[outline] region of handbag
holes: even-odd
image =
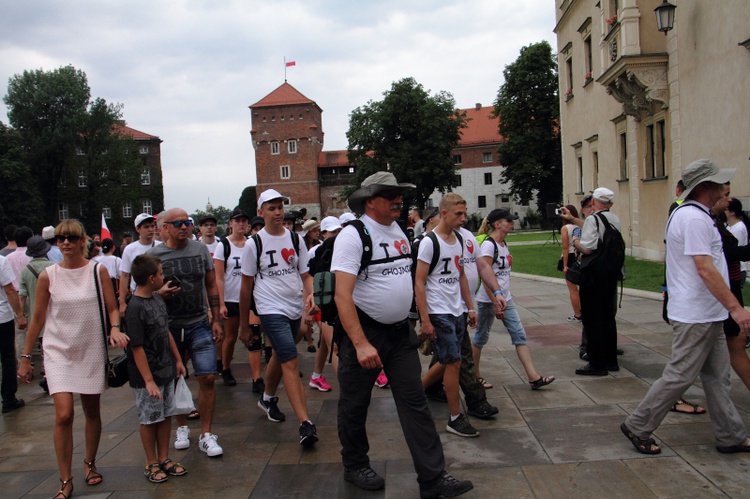
[[[557,270],[562,272],[564,268],[564,261],[562,256],[561,256],[557,263]]]
[[[581,272],[580,263],[578,259],[574,259],[572,263],[568,266],[568,270],[565,274],[565,279],[575,285],[579,285],[581,281]]]
[[[103,337],[105,357],[106,361],[105,366],[105,374],[108,386],[113,388],[120,387],[127,383],[129,378],[128,373],[128,363],[127,354],[125,353],[110,361],[108,351],[107,330],[102,297],[98,273],[98,263],[94,265],[94,277],[97,295],[97,301],[99,308],[99,313]]]

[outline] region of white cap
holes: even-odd
[[[142,223],[149,220],[154,221],[155,217],[152,215],[145,213],[140,213],[135,219],[134,224],[136,229],[138,229]]]
[[[54,226],[47,226],[42,229],[42,238],[46,240],[53,239],[55,238],[55,230]]]
[[[607,204],[611,204],[614,199],[614,193],[609,189],[604,187],[600,187],[595,189],[593,193],[593,198],[599,201]]]
[[[337,217],[333,216],[327,216],[320,222],[321,231],[324,232],[334,231],[342,229],[340,221]]]
[[[341,224],[342,225],[349,221],[356,220],[356,216],[352,213],[350,212],[346,212],[341,215],[340,214],[339,220]]]
[[[263,204],[272,200],[281,199],[285,200],[289,200],[288,197],[281,194],[274,189],[269,189],[261,193],[258,199],[257,207],[261,210]]]

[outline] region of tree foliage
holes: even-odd
[[[426,201],[435,190],[445,192],[458,185],[451,151],[460,141],[460,129],[466,127],[466,115],[456,109],[454,99],[449,93],[440,92],[433,96],[412,78],[406,78],[392,84],[390,91],[384,92],[384,99],[376,102],[371,101],[351,113],[348,133],[348,159],[357,169],[352,183],[344,190],[343,195],[347,196],[357,188],[366,177],[378,171],[390,170],[400,182],[414,183],[417,187],[404,198],[405,209],[412,205],[423,209]]]
[[[224,225],[229,224],[229,219],[232,209],[227,208],[223,206],[214,207],[210,205],[207,210],[197,210],[190,215],[194,220],[195,224],[198,225],[200,220],[207,215],[211,215],[217,219],[217,224]]]
[[[4,123],[0,122],[0,184],[2,188],[2,194],[0,198],[0,227],[12,224],[20,226],[24,225],[34,228],[41,228],[45,222],[42,213],[44,204],[31,174],[30,168],[23,160],[23,152],[21,147],[19,135],[8,128]]]
[[[499,149],[501,162],[505,167],[502,178],[511,185],[511,191],[522,204],[528,204],[537,190],[537,205],[541,212],[547,203],[559,203],[562,192],[562,165],[559,129],[559,111],[557,66],[549,44],[545,41],[521,48],[519,59],[504,68],[503,73],[505,81],[500,88],[495,104],[494,116],[499,118],[499,133],[504,137]]]
[[[256,186],[248,186],[243,190],[240,198],[238,202],[238,206],[248,214],[252,218],[257,212],[257,199]]]

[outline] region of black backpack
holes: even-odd
[[[225,273],[228,265],[228,260],[231,254],[231,248],[230,243],[227,236],[221,236],[219,239],[222,244],[223,248],[224,256],[224,265]],[[295,250],[297,247],[295,245]],[[257,240],[256,243],[257,245]]]
[[[601,220],[605,228],[603,237],[595,251],[588,255],[584,254],[581,259],[581,264],[580,268],[582,276],[582,280],[589,279],[588,283],[597,280],[620,281],[624,280],[625,243],[619,230],[612,226],[604,215],[600,212],[594,215],[597,226],[597,234],[599,227],[599,221]]]

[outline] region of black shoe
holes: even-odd
[[[619,365],[620,364],[611,364],[613,365],[609,365],[605,366],[607,371],[617,372],[620,370]]]
[[[308,352],[311,353],[315,353],[317,350],[315,346],[316,345],[309,345],[307,349]]]
[[[607,369],[594,367],[590,363],[575,370],[575,374],[579,375],[598,376],[606,376],[608,373]]]
[[[309,446],[317,442],[318,438],[316,428],[312,422],[308,421],[304,421],[299,427],[300,439],[300,444],[304,446]]]
[[[492,419],[495,415],[499,413],[499,409],[495,406],[493,406],[485,399],[471,406],[469,406],[467,411],[470,416],[475,417],[479,419]]]
[[[443,474],[437,483],[430,487],[420,487],[420,498],[426,498],[449,497],[455,497],[463,494],[473,489],[473,485],[471,481],[466,480],[460,481],[454,478],[446,472],[443,472]]]
[[[347,481],[364,490],[379,490],[384,488],[385,483],[384,479],[368,466],[356,469],[349,469],[345,468],[344,480]]]
[[[223,370],[223,365],[222,360],[217,360],[217,372],[221,374],[224,369]]]
[[[431,400],[444,403],[447,403],[447,397],[445,393],[444,388],[439,383],[433,386],[424,391],[428,399]]]
[[[225,386],[236,386],[237,383],[231,372],[231,369],[221,370],[221,376],[223,380]]]
[[[589,359],[588,356],[587,352],[584,351],[579,353],[579,358],[584,361],[588,362]]]
[[[620,355],[624,355],[624,350],[619,348],[618,349],[617,347],[616,352],[618,356]]]
[[[265,386],[263,378],[258,378],[257,380],[253,380],[252,383],[252,392],[260,394],[264,394],[263,393],[265,389]]]
[[[42,388],[45,393],[49,394],[48,383],[46,377],[43,377],[41,381],[39,382],[39,386]]]
[[[22,399],[15,399],[11,402],[6,404],[2,404],[2,413],[4,414],[23,407],[25,406],[25,401]]]
[[[285,421],[285,415],[279,410],[277,405],[278,401],[278,397],[272,397],[270,401],[265,401],[262,396],[261,397],[257,405],[266,412],[268,420],[272,422],[281,422]]]

